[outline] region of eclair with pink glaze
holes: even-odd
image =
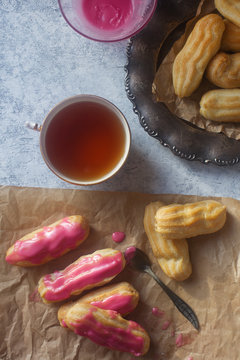
[[[66,217],[48,226],[46,226],[31,233],[26,235],[14,243],[8,250],[6,254],[6,261],[11,264],[25,267],[29,267],[41,265],[61,256],[80,245],[87,237],[89,233],[89,224],[85,217],[78,215],[74,215],[72,216]]]
[[[66,327],[64,320],[69,309],[72,307],[82,303],[90,304],[97,307],[107,310],[112,310],[117,312],[122,315],[126,315],[135,309],[138,303],[139,299],[139,294],[132,285],[126,282],[122,282],[110,285],[99,288],[101,289],[94,290],[74,302],[70,302],[63,305],[59,308],[58,314],[58,318],[61,326]]]
[[[65,326],[77,334],[88,338],[97,344],[111,349],[130,353],[135,356],[138,356],[146,354],[149,348],[150,343],[150,339],[146,331],[138,324],[136,322],[127,320],[121,317],[121,315],[112,310],[105,310],[89,304],[83,303],[78,303],[70,307],[62,320],[65,324]]]
[[[45,303],[58,302],[66,299],[73,295],[78,295],[85,290],[104,285],[109,282],[125,268],[125,260],[123,255],[120,251],[109,248],[108,249],[98,250],[91,254],[82,256],[63,270],[48,274],[41,278],[39,282],[38,289],[40,295]]]

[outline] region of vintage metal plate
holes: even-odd
[[[193,17],[199,4],[199,0],[160,0],[155,13],[151,21],[145,29],[138,35],[130,39],[127,49],[127,55],[128,61],[125,67],[126,72],[125,85],[127,95],[133,104],[133,110],[138,116],[141,125],[148,134],[160,141],[162,145],[167,147],[176,155],[188,160],[198,160],[205,164],[212,163],[219,165],[232,165],[239,162],[240,154],[240,141],[229,138],[223,134],[218,134],[209,132],[196,127],[188,122],[173,115],[163,103],[157,103],[153,101],[152,88],[152,84],[156,71],[157,67],[169,50],[173,43],[180,35],[183,31],[185,22]],[[159,44],[163,44],[159,52]]]

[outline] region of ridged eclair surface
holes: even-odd
[[[139,299],[139,295],[136,289],[130,284],[126,282],[120,282],[120,283],[104,286],[98,289],[90,291],[89,293],[83,296],[75,302],[70,302],[63,305],[59,308],[58,314],[58,318],[61,325],[65,328],[65,324],[61,321],[65,318],[67,312],[71,307],[81,303],[85,303],[93,305],[101,308],[107,310],[114,310],[122,315],[126,315],[135,309],[138,303]]]
[[[103,285],[109,282],[125,268],[125,260],[124,256],[120,251],[109,248],[106,249],[98,250],[91,254],[82,256],[63,270],[53,272],[55,273],[45,275],[39,280],[38,291],[44,302],[48,303],[61,301],[69,298],[70,296],[79,294],[86,290]]]
[[[189,257],[188,243],[186,239],[173,239],[161,237],[163,236],[155,230],[155,216],[157,212],[164,204],[160,202],[155,202],[147,205],[145,209],[144,220],[144,228],[153,251],[154,256],[155,256],[161,268],[167,276],[174,279],[178,281],[182,281],[186,279],[191,275],[192,269],[191,263]]]
[[[229,54],[221,52],[214,56],[214,57],[210,62],[207,67],[206,72],[206,76],[208,80],[217,86],[221,88],[231,89],[235,88],[240,87],[240,53],[233,54]]]
[[[215,6],[220,13],[227,19],[229,20],[236,25],[240,27],[240,1],[238,0],[215,0]]]
[[[204,118],[215,121],[222,122],[240,122],[240,89],[220,89],[216,90],[209,91],[202,96],[200,103],[200,113]]]
[[[72,216],[66,217],[52,224],[36,230],[26,235],[14,243],[8,250],[6,256],[6,261],[13,265],[28,267],[41,265],[61,256],[80,245],[87,237],[89,233],[89,225],[87,219],[80,215],[74,215]]]
[[[211,200],[206,200],[198,202],[183,204],[174,204],[162,207],[157,212],[155,218],[156,231],[164,237],[167,238],[178,239],[194,237],[199,235],[212,233],[217,231],[222,228],[226,220],[226,207],[217,201]]]
[[[91,305],[83,303],[72,306],[68,311],[64,320],[68,328],[77,334],[88,338],[99,345],[107,347],[111,349],[130,353],[135,356],[138,356],[146,354],[149,348],[150,343],[150,339],[147,333],[140,325],[135,322],[127,320],[121,317],[121,315],[114,311],[101,309]]]
[[[181,98],[190,96],[198,87],[202,79],[203,75],[208,63],[211,59],[219,50],[221,43],[222,36],[225,26],[222,18],[216,14],[211,14],[205,16],[198,21],[188,38],[183,48],[176,57],[173,64],[173,82],[175,94]]]
[[[225,19],[224,22],[225,25],[225,29],[223,34],[221,46],[221,50],[226,51],[236,52],[240,52],[240,27],[236,25],[229,21],[230,20]]]

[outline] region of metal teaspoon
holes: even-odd
[[[186,303],[178,296],[163,283],[151,269],[151,263],[147,255],[141,250],[133,246],[127,248],[124,255],[128,264],[133,268],[139,271],[144,272],[153,277],[155,281],[159,284],[164,291],[169,297],[177,308],[187,319],[187,320],[191,322],[194,327],[198,330],[200,329],[199,321],[196,315],[189,305]]]

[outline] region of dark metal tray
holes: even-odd
[[[152,19],[146,28],[136,36],[130,39],[127,48],[127,55],[128,61],[125,67],[126,72],[125,85],[127,95],[133,104],[133,110],[138,116],[141,125],[148,134],[160,141],[162,145],[167,147],[176,155],[188,160],[198,160],[205,164],[212,163],[219,165],[232,165],[239,162],[240,152],[240,141],[229,138],[223,134],[212,133],[201,129],[172,114],[164,104],[154,102],[152,92],[152,83],[158,66],[169,50],[175,40],[179,37],[183,30],[185,22],[194,16],[200,0],[163,0],[158,3],[156,11]],[[159,44],[163,44],[159,52]]]

